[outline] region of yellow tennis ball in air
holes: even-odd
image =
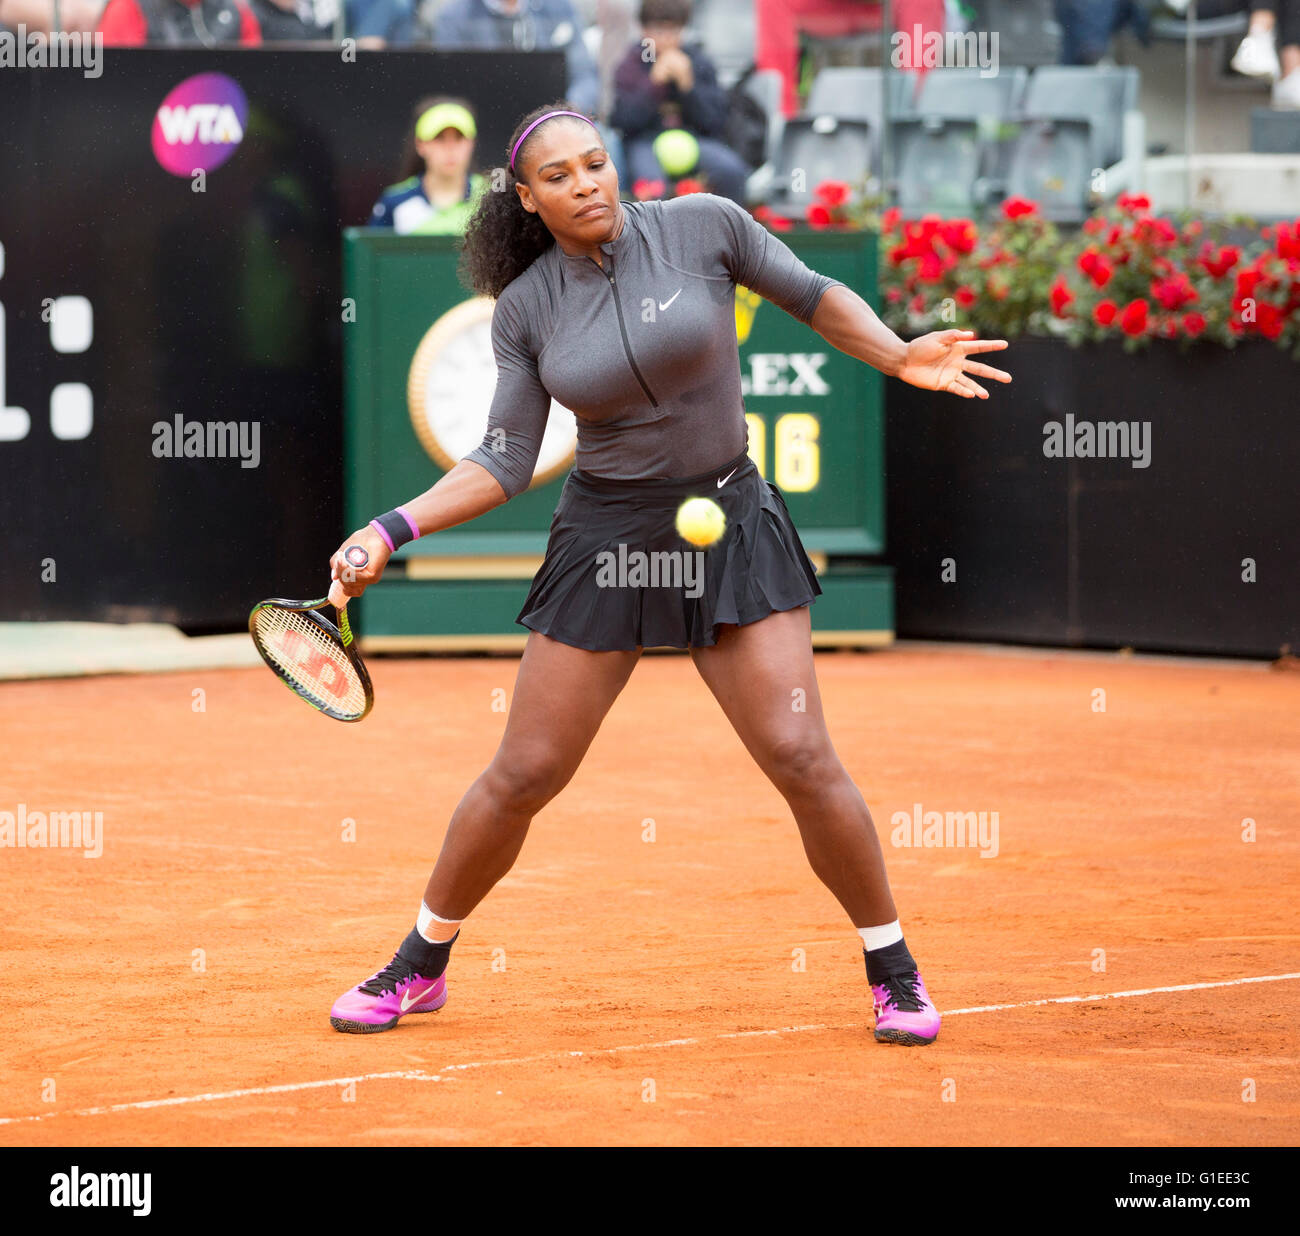
[[[698,164],[700,153],[699,143],[694,135],[684,129],[670,129],[662,131],[653,141],[653,151],[666,175],[673,178],[680,178],[688,175]]]
[[[710,499],[699,497],[686,500],[679,509],[676,518],[676,530],[687,541],[696,546],[707,547],[716,543],[723,535],[726,525],[725,515],[720,507]]]

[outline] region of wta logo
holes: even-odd
[[[159,164],[172,175],[189,177],[198,171],[211,171],[225,163],[235,152],[243,138],[248,118],[248,102],[239,84],[222,73],[205,73],[188,78],[171,91],[157,111],[152,128],[152,149]]]

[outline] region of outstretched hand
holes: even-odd
[[[973,379],[977,377],[1008,383],[1012,380],[1008,373],[970,359],[973,354],[1006,349],[1007,340],[979,340],[974,337],[974,332],[951,329],[927,334],[909,342],[903,363],[896,376],[905,382],[923,389],[949,392],[967,398],[988,398],[988,391]]]

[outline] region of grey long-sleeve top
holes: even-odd
[[[553,397],[575,413],[578,432],[575,466],[593,475],[619,479],[679,477],[698,474],[736,457],[748,448],[735,317],[735,285],[747,287],[808,325],[825,290],[841,282],[810,270],[784,243],[731,200],[699,192],[665,202],[623,202],[625,218],[619,237],[602,245],[603,267],[589,256],[571,256],[555,244],[504,289],[493,311],[491,334],[498,380],[483,442],[465,457],[491,471],[510,498],[529,487]]]

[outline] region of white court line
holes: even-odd
[[[821,1024],[716,1034],[710,1039],[684,1038],[586,1051],[578,1050],[552,1051],[531,1056],[447,1065],[436,1074],[420,1070],[400,1070],[296,1083],[290,1083],[160,1099],[128,1102],[71,1111],[57,1111],[36,1115],[0,1117],[0,1125],[42,1121],[61,1115],[89,1116],[132,1110],[140,1110],[343,1086],[355,1082],[397,1079],[424,1082],[442,1081],[442,1074],[491,1067],[502,1067],[581,1057],[596,1057],[624,1052],[660,1049],[710,1041],[811,1032],[828,1029],[842,1030],[859,1029],[866,1023],[849,1023],[832,1027]],[[943,1018],[1053,1005],[1083,1003],[1151,995],[1300,979],[1300,972],[1196,983],[1078,996],[1068,996],[942,1011]]]

